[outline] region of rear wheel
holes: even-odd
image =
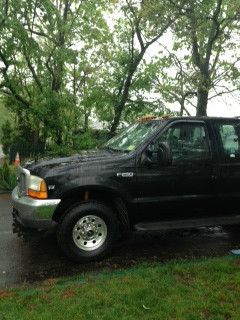
[[[78,262],[86,262],[100,259],[107,255],[111,248],[116,238],[118,231],[118,222],[114,213],[111,208],[110,208],[104,204],[97,202],[89,202],[76,205],[76,206],[69,210],[59,223],[57,234],[58,243],[65,255]]]

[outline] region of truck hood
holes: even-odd
[[[83,151],[80,153],[73,156],[47,159],[41,159],[37,161],[34,161],[26,163],[25,167],[33,174],[41,177],[45,176],[46,172],[52,171],[64,171],[68,169],[71,169],[85,163],[89,165],[96,163],[99,165],[108,161],[113,161],[114,159],[118,159],[127,154],[125,154],[120,152],[116,152],[108,150],[90,150],[88,151]]]

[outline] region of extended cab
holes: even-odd
[[[101,258],[106,255],[115,241],[121,239],[133,230],[156,231],[165,229],[234,224],[240,223],[239,201],[240,193],[240,120],[236,118],[225,118],[190,117],[186,118],[158,119],[146,118],[132,125],[110,140],[99,150],[87,151],[75,156],[31,163],[24,168],[18,167],[18,185],[12,192],[14,229],[17,233],[27,229],[49,230],[55,227],[59,245],[65,254],[74,260],[82,262]]]

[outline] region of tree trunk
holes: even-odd
[[[208,98],[210,86],[210,80],[208,72],[205,67],[205,69],[201,74],[202,81],[200,83],[198,87],[197,94],[197,104],[196,115],[199,116],[207,116],[207,112]]]
[[[110,132],[110,136],[113,137],[115,135],[118,125],[119,125],[122,113],[122,111],[123,107],[119,108],[116,108],[114,119],[111,126]]]
[[[56,137],[55,141],[58,146],[61,146],[63,142],[62,132],[61,128],[59,129],[58,129],[56,133]]]
[[[33,143],[35,149],[39,144],[39,130],[40,132],[39,128],[39,124],[37,125],[36,126],[36,127],[33,133]]]
[[[131,63],[129,67],[127,76],[125,82],[124,80],[123,90],[120,101],[119,102],[115,107],[115,112],[114,119],[111,126],[110,133],[111,136],[115,136],[116,130],[120,122],[122,114],[123,111],[128,98],[130,89],[132,82],[133,77],[143,57],[146,50],[146,48],[143,48],[137,56]]]
[[[180,102],[180,116],[182,117],[183,116],[184,108],[184,103],[185,99],[181,99]]]
[[[209,91],[207,89],[199,88],[198,91],[197,112],[196,113],[197,116],[207,116],[207,111],[208,97]]]
[[[89,113],[87,112],[85,112],[84,117],[84,129],[83,127],[84,131],[85,132],[88,130],[89,126]]]

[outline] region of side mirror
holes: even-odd
[[[164,166],[168,166],[172,165],[172,160],[173,162],[171,148],[167,142],[163,142],[159,144],[158,149],[157,155],[158,163],[159,165]]]
[[[146,149],[144,153],[142,154],[141,159],[141,163],[142,165],[151,166],[153,162],[151,158],[152,156],[152,151],[150,149]]]

